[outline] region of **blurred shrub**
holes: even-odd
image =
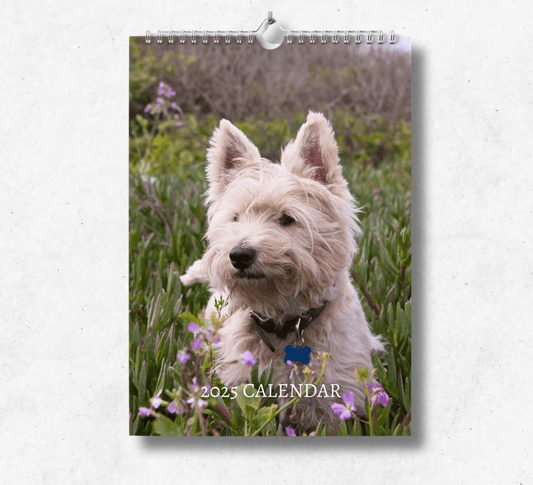
[[[383,45],[335,45],[285,44],[273,51],[267,51],[257,44],[204,46],[203,44],[146,45],[143,38],[131,38],[130,46],[130,119],[134,120],[156,96],[159,82],[163,81],[176,91],[175,101],[185,113],[194,114],[199,120],[213,114],[217,119],[242,120],[250,117],[267,121],[283,119],[291,123],[295,112],[305,113],[309,110],[321,111],[331,120],[337,108],[362,118],[380,117],[386,124],[393,124],[399,119],[410,120],[410,56],[408,52]]]

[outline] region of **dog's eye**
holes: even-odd
[[[238,221],[238,214],[234,215],[233,221],[236,222]]]
[[[279,225],[285,227],[290,225],[294,223],[295,221],[292,217],[287,214],[283,214],[277,221]]]

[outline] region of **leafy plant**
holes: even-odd
[[[130,321],[129,373],[130,377],[130,433],[138,435],[250,435],[273,436],[292,433],[290,429],[283,431],[278,420],[281,410],[274,399],[257,396],[259,386],[271,383],[272,369],[252,365],[252,388],[235,387],[235,400],[225,396],[224,387],[212,367],[216,354],[216,326],[222,324],[223,301],[218,304],[219,317],[206,324],[201,314],[210,295],[207,287],[199,284],[183,288],[179,278],[195,260],[200,259],[207,246],[203,238],[207,213],[202,199],[207,187],[205,176],[205,149],[220,117],[240,113],[230,119],[257,145],[264,157],[279,161],[280,149],[295,136],[310,108],[326,112],[335,131],[345,178],[360,208],[359,217],[363,233],[351,272],[355,287],[359,290],[365,314],[372,328],[386,343],[386,352],[372,356],[376,376],[389,398],[384,406],[376,397],[381,391],[370,388],[369,375],[360,374],[360,379],[366,379],[368,420],[363,421],[349,411],[333,430],[321,424],[312,434],[318,436],[343,435],[410,435],[411,389],[411,127],[405,93],[395,97],[393,88],[400,90],[409,85],[400,78],[406,67],[398,59],[391,64],[376,58],[380,68],[374,71],[361,57],[352,67],[328,66],[327,61],[307,59],[308,73],[292,72],[306,78],[312,87],[295,94],[294,85],[278,86],[279,93],[271,92],[272,107],[263,103],[261,78],[236,87],[243,101],[231,92],[220,98],[219,106],[210,95],[213,71],[231,73],[233,60],[201,58],[185,50],[176,57],[169,51],[155,52],[134,41],[131,48],[130,105],[130,245],[129,249]],[[381,84],[378,97],[370,94],[378,72],[386,72],[392,85]],[[320,370],[309,370],[308,383],[320,380]],[[263,68],[244,58],[236,62],[259,70]],[[350,410],[349,395],[338,410]]]

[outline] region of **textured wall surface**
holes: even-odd
[[[524,0],[490,6],[480,0],[359,2],[210,1],[182,2],[101,1],[67,2],[4,2],[0,8],[0,108],[0,300],[1,304],[0,399],[0,475],[5,483],[213,483],[217,478],[224,483],[321,483],[336,479],[360,484],[399,483],[532,483],[533,471],[529,440],[533,430],[527,407],[532,397],[533,184],[532,92],[533,48],[528,32],[532,5]],[[392,29],[411,38],[413,75],[413,294],[413,436],[409,438],[357,439],[178,439],[128,437],[128,324],[128,36],[163,29],[256,29],[269,10],[286,29]]]

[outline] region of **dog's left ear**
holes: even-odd
[[[333,130],[330,124],[322,114],[310,112],[305,123],[300,129],[295,140],[288,145],[282,154],[281,164],[290,171],[300,176],[313,179],[327,186],[333,186],[338,185],[345,186],[345,182],[342,176],[342,170],[339,164],[338,149]]]

